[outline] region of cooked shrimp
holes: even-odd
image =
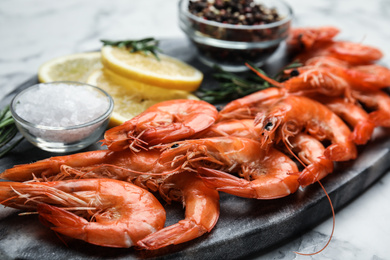
[[[168,143],[190,137],[197,133],[206,129],[214,123],[219,113],[214,106],[204,101],[192,100],[171,100],[155,104],[139,115],[121,125],[106,131],[103,142],[110,150],[117,151],[123,150],[129,148],[137,152],[141,149],[149,146],[164,143]]]
[[[264,152],[257,161],[259,164],[256,169],[245,171],[244,178],[239,178],[228,173],[204,167],[198,168],[198,172],[201,176],[203,180],[207,185],[216,189],[219,191],[228,193],[233,195],[247,198],[266,199],[273,199],[283,197],[293,193],[299,188],[298,176],[298,169],[296,165],[288,156],[277,150],[271,148],[265,156]]]
[[[67,179],[66,175],[68,175],[70,170],[82,172],[84,178],[94,178],[94,176],[109,178],[113,178],[121,180],[127,180],[131,172],[138,172],[144,173],[149,172],[158,172],[165,171],[156,164],[161,152],[157,150],[140,151],[139,153],[135,153],[130,150],[126,150],[119,152],[115,152],[108,150],[98,150],[96,151],[91,151],[69,155],[53,157],[28,164],[17,165],[12,168],[8,169],[1,173],[0,178],[13,181],[29,181],[37,178],[44,181]]]
[[[52,230],[67,236],[101,246],[114,247],[131,247],[146,236],[163,228],[166,216],[164,209],[158,200],[150,193],[130,183],[106,179],[87,179],[85,180],[75,180],[38,183],[0,182],[0,196],[1,204],[12,207],[27,210],[37,210],[40,217],[44,219],[53,225]]]
[[[259,114],[255,120],[255,126],[259,134],[263,137],[261,141],[263,146],[267,146],[273,142],[277,143],[281,141],[288,144],[290,137],[295,136],[299,133],[305,130],[313,136],[320,140],[325,139],[329,139],[333,144],[327,147],[324,153],[327,159],[334,161],[343,161],[355,159],[357,155],[357,150],[355,145],[350,138],[351,132],[346,124],[334,113],[324,105],[318,102],[302,96],[288,96],[281,100],[263,114]]]
[[[329,55],[335,57],[339,59],[347,62],[353,65],[361,65],[370,64],[382,58],[384,54],[380,50],[374,47],[357,43],[351,42],[340,41],[336,41],[329,47],[328,52],[329,50]]]
[[[313,47],[314,43],[319,42],[325,42],[330,41],[341,31],[337,28],[332,26],[325,26],[321,27],[309,27],[295,28],[291,29],[289,38],[287,39],[287,43],[290,48],[295,49],[309,49]]]
[[[282,83],[276,81],[259,72],[247,64],[247,66],[263,79],[267,81],[277,87],[284,88],[286,89],[288,93],[314,93],[323,94],[329,96],[345,96],[347,99],[352,100],[350,87],[347,81],[333,73],[329,70],[325,68],[316,67],[312,68],[308,68],[304,70],[297,76],[293,77]]]
[[[184,170],[196,172],[198,167],[206,166],[229,172],[239,172],[243,174],[247,171],[249,171],[257,167],[256,162],[260,162],[265,155],[266,151],[260,148],[260,142],[251,139],[226,136],[228,137],[217,137],[197,139],[176,142],[166,145],[160,145],[164,150],[160,157],[159,162],[162,165],[171,165],[171,167],[180,167]]]
[[[321,142],[314,138],[308,135],[301,133],[291,138],[290,140],[292,151],[297,153],[297,155],[305,167],[299,176],[298,180],[301,186],[304,187],[322,179],[323,178],[333,171],[334,166],[332,161],[324,157],[324,153],[325,149]]]
[[[154,233],[137,242],[138,247],[149,250],[153,250],[170,245],[183,243],[194,239],[213,229],[219,217],[219,195],[217,191],[206,186],[201,179],[191,172],[184,172],[179,174],[174,174],[165,179],[160,188],[160,193],[164,194],[164,198],[167,202],[173,197],[182,201],[185,208],[185,219],[175,224],[166,227]]]
[[[375,91],[390,86],[390,69],[376,64],[370,65],[355,66],[345,71],[345,76],[348,81],[352,84],[353,88],[358,90],[369,91],[373,90]]]
[[[318,42],[314,42],[311,48],[296,55],[295,59],[303,63],[314,57],[324,56],[333,57],[348,63],[348,65],[356,66],[357,65],[366,65],[371,64],[376,61],[383,57],[383,53],[378,49],[374,47],[358,43],[349,42],[341,41],[320,41]]]
[[[127,150],[117,152],[106,150],[88,152],[66,156],[55,157],[29,164],[18,166],[5,172],[8,179],[42,179],[47,180],[92,179],[108,178],[130,182],[142,188],[155,192],[159,192],[167,202],[183,199],[186,210],[186,219],[163,229],[139,244],[142,248],[151,249],[157,249],[168,245],[181,243],[198,237],[206,232],[210,232],[219,217],[219,198],[218,192],[205,186],[201,180],[193,173],[171,170],[169,164],[162,166],[157,163],[161,152],[156,149],[146,151],[142,150],[137,153]],[[44,171],[45,177],[41,176]]]

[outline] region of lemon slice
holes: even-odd
[[[38,77],[40,82],[64,81],[69,81],[86,82],[90,74],[97,69],[102,68],[101,60],[101,56],[100,52],[90,52],[88,53],[81,53],[69,55],[64,56],[53,59],[46,62],[40,67],[38,73]]]
[[[167,100],[176,99],[198,99],[197,97],[186,91],[174,90],[170,90],[148,85],[140,82],[124,78],[121,76],[106,69],[98,69],[89,76],[87,83],[101,88],[108,92],[112,97],[114,101],[114,109],[110,121],[110,127],[116,126],[121,124],[139,114],[154,104]]]
[[[146,54],[142,52],[130,53],[128,50],[121,48],[109,46],[105,46],[101,49],[102,59],[104,66],[114,72],[127,78],[146,83],[155,86],[171,89],[178,89],[191,92],[196,90],[200,85],[203,79],[203,74],[195,68],[181,61],[166,55],[160,54],[158,55],[161,60],[157,60],[152,54]]]

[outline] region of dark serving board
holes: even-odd
[[[271,247],[280,245],[289,239],[300,235],[331,216],[331,210],[327,199],[319,184],[313,184],[285,198],[274,200],[265,200],[245,199],[221,193],[220,205],[221,209],[219,221],[212,231],[190,242],[154,251],[138,251],[132,248],[128,249],[105,248],[62,237],[66,244],[56,236],[54,232],[39,223],[38,217],[34,215],[18,216],[19,211],[8,208],[0,207],[0,259],[159,259],[233,259],[242,258],[255,253],[264,252]],[[356,161],[338,163],[334,172],[325,178],[322,183],[329,194],[335,209],[340,209],[352,200],[361,194],[390,168],[390,130],[382,129],[377,129],[372,140],[366,145],[359,148],[359,156]],[[209,87],[215,87],[211,74],[212,70],[202,65],[195,59],[196,54],[187,41],[181,40],[163,40],[160,47],[168,54],[185,61],[202,70],[205,74],[204,84]],[[55,155],[36,148],[24,140],[20,145],[4,158],[0,159],[0,172],[16,164],[27,163]],[[184,210],[181,204],[166,205],[167,215],[166,225],[171,225],[184,217]],[[37,82],[38,78],[34,77],[18,87],[0,102],[1,108],[9,103],[15,93]],[[281,64],[282,60],[283,46],[266,67],[267,71],[274,71],[277,64]],[[100,149],[99,143],[84,150]]]

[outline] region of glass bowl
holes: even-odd
[[[71,152],[80,150],[99,140],[106,129],[108,123],[114,106],[111,96],[103,90],[94,86],[82,83],[74,82],[54,82],[50,83],[43,83],[34,85],[18,93],[11,102],[10,109],[16,125],[21,134],[30,142],[43,150],[59,153]]]
[[[269,0],[255,1],[269,8],[275,8],[282,19],[278,21],[266,24],[254,25],[242,25],[222,23],[196,16],[189,11],[189,4],[190,0],[179,0],[179,25],[180,27],[196,47],[198,52],[198,58],[205,64],[209,66],[217,65],[226,71],[236,72],[248,70],[244,63],[248,61],[258,66],[260,66],[276,51],[280,44],[287,38],[291,23],[293,13],[291,7],[281,0]]]

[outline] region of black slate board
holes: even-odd
[[[318,184],[314,184],[283,199],[263,201],[241,198],[221,193],[221,212],[219,220],[215,228],[210,233],[187,243],[154,251],[138,251],[132,248],[128,249],[105,248],[88,244],[77,240],[65,239],[66,245],[50,230],[39,223],[37,216],[33,215],[23,216],[18,216],[19,211],[7,208],[0,207],[0,259],[159,259],[234,259],[246,257],[252,254],[261,252],[285,242],[289,239],[300,235],[331,216],[331,211],[328,200]],[[372,140],[366,145],[359,148],[359,156],[357,160],[349,162],[338,163],[334,172],[325,178],[322,182],[330,197],[336,210],[341,208],[361,194],[390,168],[390,129],[377,129]],[[211,76],[211,69],[204,66],[196,60],[195,52],[187,41],[181,40],[162,40],[160,46],[166,54],[174,56],[193,65],[205,73],[204,85],[211,88],[216,86]],[[0,160],[0,172],[16,164],[27,163],[55,155],[36,148],[24,140],[13,152]],[[171,225],[184,217],[184,211],[181,204],[166,205],[167,215],[166,225]],[[0,106],[4,107],[18,91],[38,82],[35,76],[16,88],[15,91],[0,101]],[[282,62],[283,46],[265,67],[269,71],[275,71]],[[95,144],[84,150],[100,149],[100,145]]]

